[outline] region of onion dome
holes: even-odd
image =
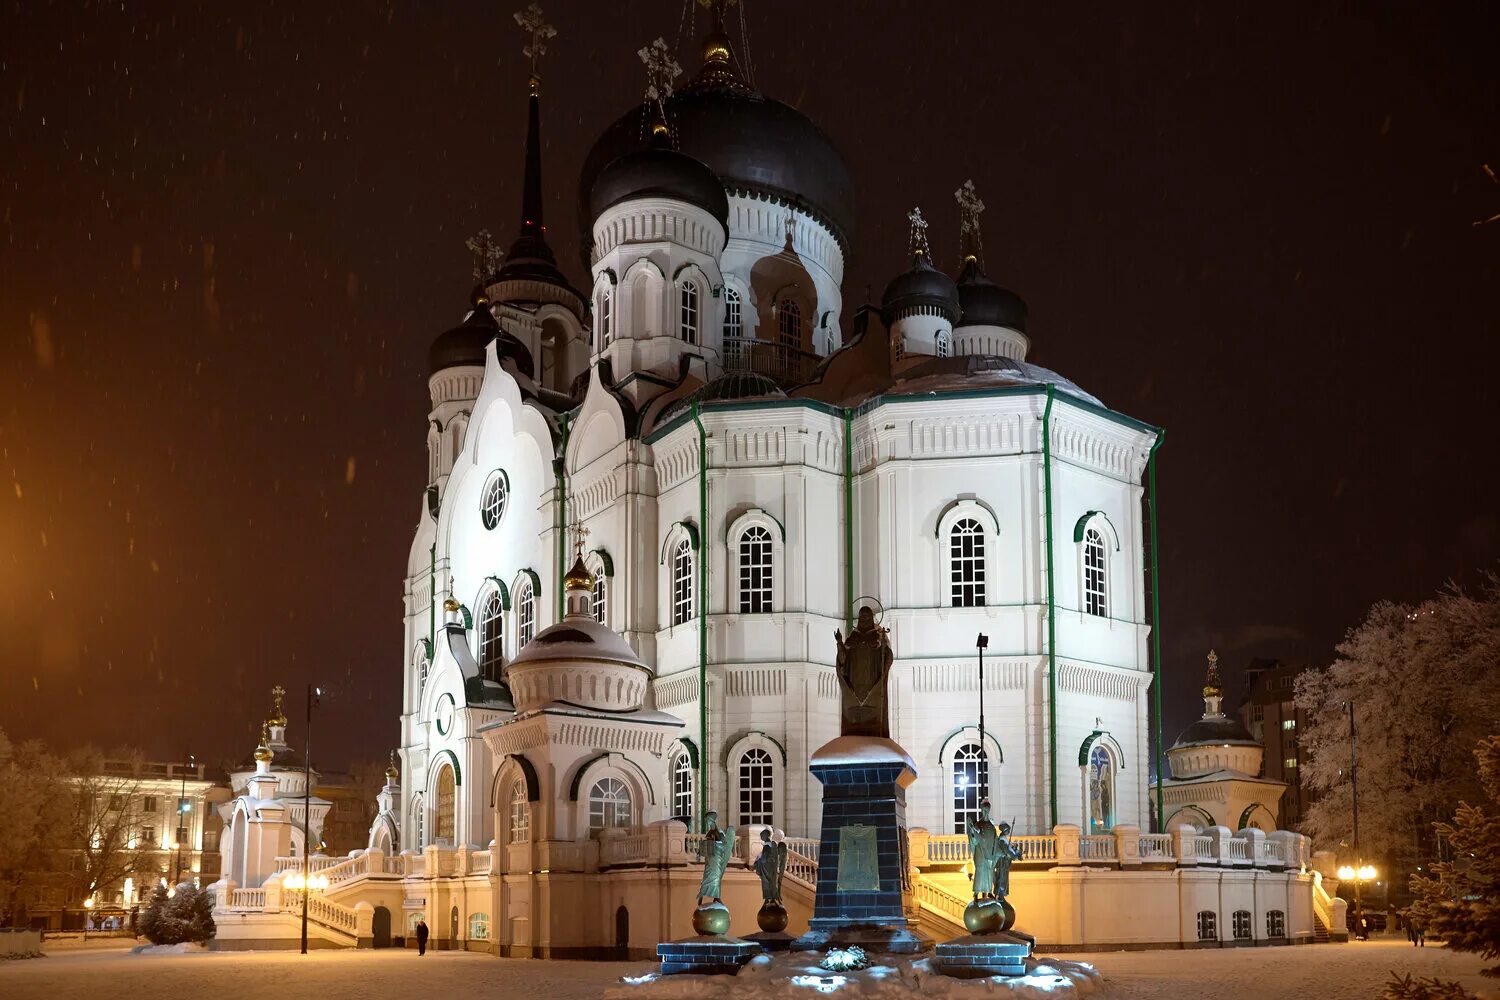
[[[951,322],[958,318],[960,306],[957,286],[947,274],[935,268],[924,253],[914,253],[911,269],[899,275],[888,284],[882,297],[882,312],[887,325],[906,315],[921,311],[935,311],[943,315]]]
[[[429,348],[429,371],[434,374],[448,368],[463,366],[484,366],[486,358],[486,348],[491,340],[496,340],[499,358],[512,358],[519,370],[529,377],[534,377],[535,367],[530,350],[517,338],[501,329],[482,290],[476,289],[472,298],[472,309],[462,324],[438,336]]]
[[[384,772],[387,779],[388,783],[394,783],[399,777],[399,770],[396,763],[396,755],[395,750],[391,750],[388,765]]]
[[[769,376],[753,372],[730,372],[719,376],[705,384],[694,392],[667,405],[657,419],[658,427],[696,402],[700,404],[735,400],[768,399],[787,399],[787,393]]]
[[[763,198],[801,211],[824,224],[843,247],[847,247],[854,228],[853,188],[847,164],[833,143],[812,121],[792,107],[759,94],[737,75],[731,64],[727,40],[717,27],[705,42],[703,66],[695,79],[665,100],[665,109],[680,150],[707,165],[731,194]],[[588,229],[596,216],[590,213],[596,181],[609,164],[639,147],[644,113],[638,105],[610,125],[588,153],[580,178],[579,196],[585,247],[592,241]]]
[[[667,133],[660,129],[654,133],[650,144],[618,157],[601,170],[592,186],[588,200],[588,219],[597,219],[603,212],[617,204],[641,197],[663,197],[697,206],[716,218],[727,232],[728,204],[724,186],[712,170],[700,160],[671,148]]]
[[[253,754],[253,759],[257,762],[263,762],[268,763],[272,761],[274,755],[269,746],[270,740],[268,723],[263,723],[261,731],[259,744]]]
[[[592,616],[593,577],[578,558],[565,579],[567,613],[561,621],[542,630],[507,665],[506,676],[518,713],[534,711],[556,702],[587,710],[614,712],[631,711],[641,708],[652,671],[623,638]]]
[[[1207,745],[1231,746],[1240,745],[1261,746],[1239,720],[1225,715],[1222,711],[1223,688],[1218,669],[1218,659],[1215,652],[1208,653],[1208,669],[1203,690],[1205,709],[1202,717],[1185,728],[1170,749]]]
[[[957,280],[957,288],[962,314],[956,326],[999,326],[1025,332],[1028,312],[1026,303],[1019,295],[995,283],[985,274],[976,257],[970,254],[965,260]]]

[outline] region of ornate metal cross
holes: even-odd
[[[545,21],[542,9],[538,3],[533,2],[523,11],[514,12],[514,20],[528,36],[528,43],[522,48],[523,55],[529,58],[531,83],[534,88],[540,80],[537,71],[538,58],[547,51],[546,40],[555,37],[557,33],[556,29]]]
[[[473,277],[476,282],[483,282],[491,275],[497,272],[503,260],[503,252],[487,229],[481,229],[478,233],[466,240],[465,245],[473,256]]]
[[[574,521],[570,527],[574,537],[575,557],[581,560],[585,544],[585,540],[590,531],[575,511]]]
[[[955,198],[959,206],[960,216],[960,256],[973,255],[982,268],[984,262],[980,221],[980,216],[986,207],[977,195],[972,179],[968,179],[955,193]]]
[[[672,57],[670,48],[663,38],[659,36],[647,46],[638,50],[638,55],[646,68],[648,83],[645,93],[645,101],[655,105],[659,123],[667,125],[665,102],[672,94],[673,80],[682,73],[681,65]]]
[[[279,685],[272,688],[273,700],[273,709],[274,717],[279,718],[284,715],[283,708],[283,700],[286,693],[285,689]]]
[[[924,218],[919,207],[915,207],[908,213],[907,218],[910,224],[909,249],[909,256],[921,256],[931,260],[931,255],[927,235],[928,223]]]

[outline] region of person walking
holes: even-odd
[[[1414,916],[1410,921],[1410,925],[1413,937],[1414,946],[1425,948],[1425,921]]]
[[[416,929],[416,934],[419,952],[419,956],[425,955],[429,934],[429,929],[424,919],[419,919]]]

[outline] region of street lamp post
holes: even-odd
[[[1356,856],[1356,872],[1362,874],[1364,867],[1360,848],[1357,783],[1357,764],[1355,719],[1353,701],[1346,702],[1349,720],[1351,792],[1352,803],[1353,845]],[[1362,930],[1364,917],[1362,909],[1361,888],[1361,879],[1356,876],[1355,888],[1356,932]]]
[[[174,878],[173,882],[174,886],[181,881],[182,855],[182,845],[185,819],[189,807],[186,799],[185,790],[187,771],[183,770],[181,774],[181,779],[179,801],[177,805],[177,827],[176,831],[177,843]],[[195,756],[188,753],[187,758],[190,767],[195,767]]]
[[[304,772],[304,815],[303,828],[304,840],[301,919],[301,954],[308,954],[308,900],[310,880],[310,863],[311,847],[309,830],[310,812],[310,767],[312,710],[323,692],[321,688],[309,683],[307,689]]]
[[[983,770],[981,782],[980,801],[983,802],[988,799],[988,771],[987,748],[985,739],[984,698],[984,676],[983,661],[984,651],[988,645],[988,635],[979,632],[976,641],[976,648],[978,652],[979,682],[979,722],[980,766]]]

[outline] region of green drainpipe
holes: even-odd
[[[567,525],[566,452],[569,436],[568,416],[564,414],[560,419],[561,442],[561,457],[555,462],[555,477],[560,515],[557,550],[557,620],[561,621],[566,611],[564,581],[569,568],[566,563],[567,547]]]
[[[1156,811],[1156,822],[1153,827],[1154,832],[1162,833],[1164,825],[1163,783],[1162,688],[1162,666],[1160,616],[1156,468],[1156,454],[1164,439],[1164,430],[1159,430],[1148,456],[1148,505],[1149,529],[1151,534],[1150,565],[1152,596],[1152,661],[1155,716]]]
[[[430,623],[429,646],[430,651],[435,648],[435,619],[436,597],[436,582],[435,559],[436,544],[434,542],[430,549]],[[435,658],[435,653],[429,652],[429,658]]]
[[[854,558],[852,517],[853,513],[852,427],[853,409],[843,408],[844,430],[844,508],[845,556],[846,631],[852,634],[854,617],[853,603],[854,596]]]
[[[700,405],[696,400],[692,405],[692,417],[698,432],[699,488],[699,584],[697,609],[699,622],[699,695],[700,735],[699,762],[698,829],[702,828],[708,791],[708,757],[706,687],[707,672],[708,550],[707,514],[708,506],[706,432],[700,416]]]
[[[1042,425],[1045,521],[1044,526],[1047,576],[1048,652],[1048,725],[1050,781],[1050,812],[1052,827],[1058,825],[1057,774],[1056,651],[1056,631],[1052,499],[1052,483],[1050,461],[1050,416],[1054,401],[1055,387],[1048,383]]]

